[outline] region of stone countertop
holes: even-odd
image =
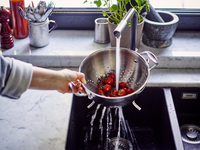
[[[64,150],[68,130],[69,118],[71,109],[72,99],[73,94],[62,94],[55,91],[28,90],[17,100],[15,100],[0,96],[0,150]],[[147,86],[168,87],[200,87],[200,69],[153,69],[150,76],[148,81]],[[72,68],[70,69],[78,70],[78,68]]]
[[[70,111],[71,110],[72,94],[62,94],[55,91],[47,91],[31,90],[27,90],[21,97],[19,100],[15,100],[0,96],[0,142],[0,149],[3,150],[64,150],[67,135],[69,119]]]
[[[48,46],[41,48],[36,48],[29,45],[29,38],[21,39],[14,39],[15,46],[9,50],[5,50],[1,49],[4,56],[8,56],[28,62],[32,63],[34,65],[44,67],[78,67],[84,58],[93,52],[101,48],[110,47],[110,43],[106,44],[99,44],[94,42],[94,31],[89,30],[84,31],[80,30],[81,31],[75,30],[56,30],[49,33],[50,39],[50,43]],[[149,51],[153,52],[158,58],[159,66],[158,64],[157,68],[195,68],[199,69],[200,63],[200,32],[190,31],[178,31],[173,35],[172,45],[166,48],[157,49],[155,48],[151,48],[146,46],[141,42],[138,52]]]
[[[20,99],[15,100],[0,96],[0,143],[0,150],[28,150],[64,150],[65,146],[72,100],[72,94],[62,94],[55,91],[28,90],[24,93],[23,93]],[[59,69],[66,67],[74,70],[78,70],[78,66],[85,57],[91,53],[101,48],[110,47],[110,44],[98,44],[93,41],[94,31],[78,31],[56,30],[50,33],[50,43],[48,46],[41,48],[30,47],[28,38],[22,39],[15,39],[15,45],[12,49],[6,50],[1,49],[4,56],[14,57],[14,58],[31,63],[38,66],[45,67],[60,67],[52,69]],[[173,38],[173,43],[170,47],[163,49],[153,49],[141,44],[139,51],[140,52],[147,50],[153,52],[158,58],[159,66],[151,71],[147,86],[166,87],[200,87],[200,50],[200,32],[176,32]]]
[[[15,100],[0,96],[0,144],[0,149],[3,150],[64,150],[68,129],[69,119],[71,108],[73,94],[62,94],[56,91],[48,91],[32,90],[28,89],[18,100]],[[200,81],[199,77],[200,73],[200,70],[186,69],[156,69],[152,70],[147,86],[173,87],[182,86],[182,87],[191,86],[200,87]],[[76,70],[79,68],[72,68]]]
[[[70,68],[78,68],[83,59],[92,53],[98,50],[103,48],[110,47],[110,43],[104,44],[99,44],[94,42],[94,31],[90,30],[54,30],[49,34],[50,38],[50,42],[47,46],[40,48],[36,48],[29,45],[29,38],[21,39],[14,39],[15,46],[12,48],[7,50],[1,49],[4,56],[14,57],[15,58],[26,62],[31,63],[36,66],[52,68],[61,68],[65,67]],[[150,78],[146,86],[158,86],[162,87],[169,86],[200,86],[200,81],[199,77],[200,69],[200,32],[194,31],[176,31],[172,39],[172,45],[166,48],[153,48],[146,46],[141,42],[138,52],[150,51],[156,55],[158,59],[159,64],[151,72]]]

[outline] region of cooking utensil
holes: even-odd
[[[29,4],[27,8],[26,14],[27,13],[33,13],[34,11],[33,7]]]
[[[49,16],[51,15],[54,9],[54,5],[51,1],[46,8],[45,6],[44,9],[45,9],[44,12],[45,12],[42,16],[40,22],[41,22],[45,21],[48,17]],[[45,4],[42,5],[47,6]]]
[[[20,14],[23,18],[28,20],[28,18],[26,14],[22,8],[20,7],[18,7],[19,12]]]
[[[102,103],[102,105],[111,106],[124,106],[132,102],[145,87],[148,80],[150,74],[150,70],[151,70],[158,64],[157,57],[152,53],[148,51],[143,52],[139,54],[135,51],[129,50],[130,49],[121,48],[120,53],[121,63],[120,70],[121,74],[120,75],[119,82],[123,81],[127,83],[128,87],[133,89],[135,92],[131,94],[125,96],[119,97],[106,97],[101,95],[95,94],[97,93],[97,89],[98,79],[107,74],[115,71],[116,66],[115,62],[116,54],[116,48],[112,47],[111,48],[107,48],[99,50],[91,54],[84,59],[80,65],[79,70],[79,72],[81,72],[85,74],[85,76],[87,84],[82,86],[86,89],[85,90],[89,99],[93,100],[98,103]],[[150,67],[148,63],[150,59],[154,64]],[[77,96],[85,96],[86,94],[82,94],[76,93]],[[147,54],[148,58],[147,60],[142,56]]]
[[[50,8],[50,9],[46,11],[44,15],[41,17],[40,22],[41,22],[45,21],[48,17],[49,16],[50,16],[53,11],[54,8]]]
[[[43,16],[47,9],[46,4],[46,2],[44,1],[40,1],[37,6],[37,9],[40,15]]]
[[[20,6],[19,11],[21,16],[26,19],[30,22],[43,22],[47,20],[47,19],[52,13],[55,6],[53,2],[50,2],[47,6],[45,1],[40,1],[36,7],[34,7],[33,1],[32,3],[32,7],[31,4],[29,4],[26,11],[25,12],[25,8],[24,11]]]

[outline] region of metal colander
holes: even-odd
[[[113,48],[108,48],[99,50],[91,54],[83,60],[79,68],[79,72],[81,72],[85,74],[85,76],[87,84],[85,85],[84,86],[89,98],[94,100],[98,102],[102,102],[106,105],[124,105],[130,102],[129,98],[133,100],[134,100],[132,96],[140,93],[145,86],[147,82],[150,72],[150,70],[156,66],[158,64],[156,56],[150,52],[144,52],[140,54],[134,51],[128,49],[122,48],[121,47],[120,54],[121,63],[120,66],[120,73],[119,82],[123,81],[127,83],[128,87],[133,89],[135,92],[131,94],[125,96],[119,97],[107,97],[96,94],[97,90],[98,81],[101,77],[105,77],[108,73],[114,72],[115,74],[116,66],[116,62],[115,64],[116,56],[116,48],[111,47]],[[155,63],[150,69],[149,66],[148,61],[141,55],[143,54],[147,54],[147,56]]]

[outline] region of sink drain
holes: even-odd
[[[184,125],[180,127],[182,137],[183,141],[191,144],[199,144],[200,142],[200,127],[195,125],[189,124],[185,125]]]
[[[133,147],[130,141],[126,139],[122,138],[112,138],[109,143],[109,150],[133,150]]]

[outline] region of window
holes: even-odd
[[[72,1],[68,0],[43,0],[47,2],[45,3],[49,3],[51,1],[55,3],[57,8],[64,7],[74,7],[78,8],[85,7],[90,7],[90,6],[89,2],[88,4],[83,4],[84,0],[70,0]],[[23,0],[25,1],[25,5],[26,7],[33,2],[35,6],[37,5],[40,0]],[[1,5],[7,7],[9,7],[9,0],[1,0],[4,2],[1,2]]]
[[[164,0],[150,0],[151,5],[155,8],[179,8],[200,9],[200,0]],[[76,0],[72,1],[68,0],[45,0],[47,3],[51,1],[55,3],[56,4],[56,8],[66,7],[75,8],[91,7],[89,3],[83,4],[84,0]],[[25,0],[25,5],[28,6],[33,1],[36,6],[40,0]],[[4,0],[1,5],[7,7],[9,7],[9,0]]]
[[[181,8],[188,9],[200,9],[200,1],[198,0],[164,0],[166,1],[162,0],[150,0],[151,5],[156,8],[176,8],[183,9]]]
[[[50,18],[51,19],[56,21],[58,25],[58,29],[79,29],[83,30],[87,29],[92,30],[94,29],[94,20],[99,17],[103,17],[102,16],[101,10],[97,9],[95,6],[91,7],[89,3],[85,4],[83,4],[84,0],[76,0],[72,1],[66,0],[46,0],[46,2],[48,2],[53,1],[56,5],[56,7]],[[180,30],[200,30],[200,0],[150,0],[151,5],[155,8],[157,9],[170,11],[177,14],[179,17],[179,25],[177,29]],[[40,0],[25,0],[25,5],[26,7],[33,1],[36,6]],[[1,5],[7,7],[9,7],[9,0],[3,0],[3,3],[1,0]]]

